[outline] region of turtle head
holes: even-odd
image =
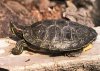
[[[24,27],[21,25],[19,25],[11,21],[10,24],[10,29],[12,33],[18,37],[18,38],[23,39],[23,33]]]

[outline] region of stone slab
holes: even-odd
[[[95,27],[97,28],[93,28],[97,31],[98,35],[97,38],[95,42],[93,42],[93,48],[87,51],[82,53],[81,55],[77,57],[73,57],[61,56],[51,57],[48,55],[37,53],[26,51],[25,51],[20,55],[12,55],[10,51],[11,51],[11,50],[15,45],[16,42],[8,38],[4,38],[0,39],[0,71],[3,69],[6,69],[6,71],[63,71],[61,70],[66,71],[100,71],[100,27]]]

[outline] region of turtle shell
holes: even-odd
[[[37,47],[32,47],[32,49],[37,48],[49,50],[60,51],[71,51],[81,49],[83,48],[90,43],[92,43],[95,39],[97,35],[96,31],[93,29],[89,27],[82,25],[79,24],[75,22],[69,21],[67,21],[63,19],[58,19],[60,20],[48,20],[37,22],[36,23],[31,25],[30,27],[25,29],[23,32],[23,36],[26,41],[31,44]]]

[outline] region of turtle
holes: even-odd
[[[79,23],[68,20],[63,19],[59,19],[53,20],[54,19],[50,20],[45,20],[36,22],[28,26],[18,25],[14,24],[16,23],[10,22],[10,28],[13,33],[19,38],[20,38],[16,44],[16,46],[11,50],[12,54],[17,55],[21,54],[22,53],[24,49],[29,49],[33,51],[48,52],[46,53],[54,54],[58,54],[65,53],[74,56],[74,54],[77,54],[77,52],[83,51],[84,48],[90,44],[95,40],[97,36],[97,32],[92,28],[84,25],[79,24]]]

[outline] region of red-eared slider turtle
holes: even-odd
[[[55,54],[55,53],[59,53],[66,52],[66,54],[69,53],[77,52],[77,51],[81,50],[87,46],[91,43],[96,39],[97,34],[95,30],[89,27],[82,25],[79,24],[75,22],[69,21],[63,19],[60,19],[56,20],[48,20],[40,21],[35,23],[30,26],[20,26],[20,30],[15,24],[11,23],[10,22],[11,29],[15,34],[17,36],[22,39],[18,41],[15,48],[12,49],[12,53],[16,55],[21,54],[25,48],[28,48],[32,50],[41,50],[49,52]]]

